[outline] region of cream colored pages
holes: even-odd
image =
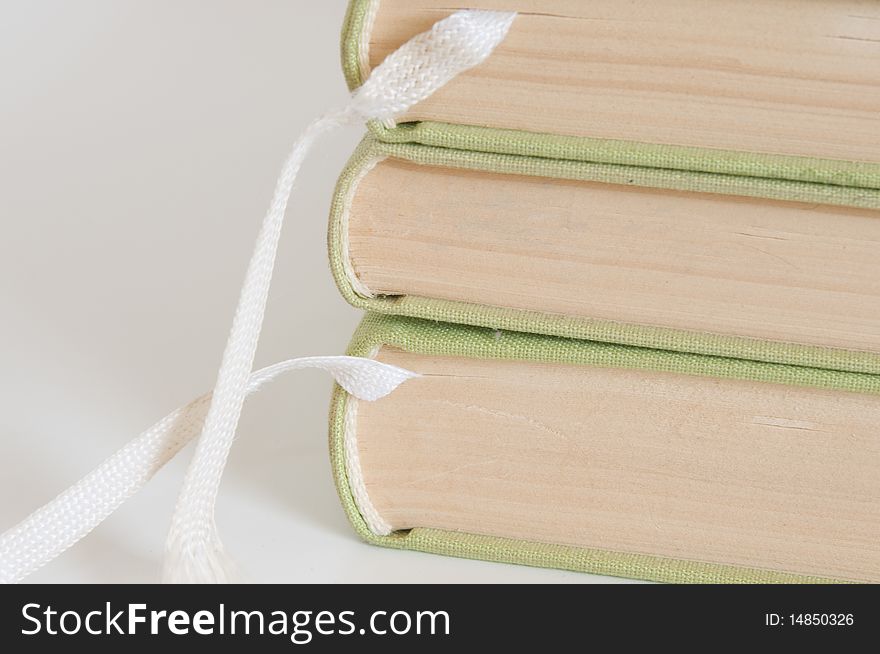
[[[437,168],[387,159],[365,176],[354,195],[349,218],[349,253],[355,275],[375,294],[409,295],[648,325],[880,353],[880,212],[713,195]]]
[[[507,39],[484,65],[463,75],[403,117],[401,121],[428,120],[582,136],[871,162],[880,162],[880,3],[873,0],[661,0],[623,3],[619,0],[469,0],[465,3],[430,0],[379,0],[377,15],[368,39],[369,62],[374,66],[411,36],[428,28],[436,20],[462,7],[522,11]]]
[[[880,581],[880,399],[876,396],[656,372],[422,356],[384,348],[378,359],[423,373],[383,400],[358,406],[357,440],[367,491],[378,512],[397,529],[429,527],[529,540],[857,580]]]

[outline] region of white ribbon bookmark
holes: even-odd
[[[455,76],[483,62],[505,37],[516,14],[486,11],[459,11],[406,43],[379,65],[343,108],[332,111],[310,124],[295,144],[280,173],[270,207],[264,218],[245,279],[213,393],[199,398],[162,419],[52,501],[0,536],[0,583],[17,583],[79,541],[143,485],[192,438],[201,433],[178,499],[166,545],[163,579],[173,582],[223,582],[233,580],[235,567],[225,553],[214,522],[214,508],[222,475],[232,444],[246,396],[290,369],[315,368],[326,370],[351,394],[368,402],[385,396],[415,374],[396,367],[358,357],[311,357],[286,361],[252,373],[252,369],[261,330],[285,211],[302,161],[319,136],[342,125],[368,120],[390,121],[435,92]]]
[[[142,487],[189,442],[201,433],[213,397],[209,392],[167,416],[132,440],[83,478],[0,537],[0,583],[17,583],[53,559],[85,536]],[[287,360],[257,371],[249,376],[245,395],[250,395],[286,372],[308,368],[327,370],[344,389],[359,399],[371,401],[384,397],[404,381],[417,375],[406,370],[364,358],[338,356],[334,357],[310,357]],[[206,571],[204,580],[211,579]]]

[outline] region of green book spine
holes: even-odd
[[[648,349],[513,332],[499,333],[495,330],[374,314],[368,314],[350,344],[349,355],[368,356],[380,346],[387,345],[417,354],[508,360],[520,360],[590,366],[617,367],[815,387],[843,391],[880,394],[880,376]],[[386,536],[377,536],[370,531],[359,512],[350,487],[346,470],[345,420],[348,395],[337,386],[332,400],[330,422],[330,449],[333,472],[340,497],[347,515],[358,534],[370,543],[393,548],[414,550],[453,556],[675,583],[828,583],[838,580],[717,564],[497,538],[479,535],[419,528]]]

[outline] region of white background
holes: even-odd
[[[253,240],[270,197],[277,170],[291,142],[308,120],[347,97],[337,51],[346,0],[0,0],[0,469],[0,531],[16,523],[160,417],[211,387]],[[217,518],[225,544],[253,582],[605,582],[605,578],[386,550],[362,544],[347,524],[332,485],[326,448],[330,380],[314,370],[280,381],[248,402],[221,492]],[[342,353],[361,315],[338,296],[326,264],[325,235],[329,202],[337,176],[364,131],[354,128],[324,140],[306,164],[290,207],[257,367],[291,356]],[[163,542],[190,448],[186,450],[137,496],[82,542],[30,579],[41,582],[149,582],[158,580]]]

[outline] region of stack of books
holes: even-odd
[[[331,453],[340,496],[356,531],[373,544],[451,555],[673,582],[739,582],[880,581],[880,3],[864,0],[655,0],[476,0],[454,7],[436,0],[354,0],[342,35],[344,70],[354,89],[387,54],[458,7],[519,11],[508,37],[486,63],[457,78],[394,125],[374,124],[338,182],[329,235],[331,267],[344,298],[368,313],[349,350],[422,374],[379,402],[360,403],[337,387],[331,413]]]

